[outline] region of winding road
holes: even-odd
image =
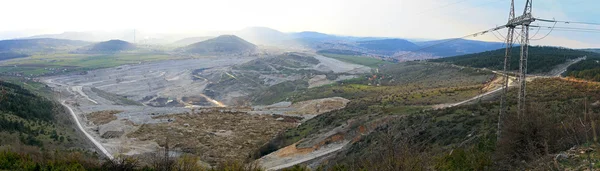
[[[96,146],[96,148],[100,150],[103,154],[105,156],[109,159],[114,159],[114,156],[108,152],[108,150],[99,142],[91,135],[87,132],[81,123],[81,122],[77,116],[74,111],[70,106],[66,104],[66,100],[62,100],[60,105],[62,105],[68,109],[70,115],[71,115],[75,122],[78,128],[86,137],[88,139]],[[65,87],[66,90],[70,93],[74,95],[76,95],[74,91],[73,93],[68,86],[64,84],[59,83],[55,83],[52,79],[47,79],[49,80],[42,81],[48,84],[52,84],[57,85],[61,87]],[[87,95],[83,94],[87,99],[98,104],[94,100],[90,99]]]
[[[112,160],[113,158],[114,160],[114,156],[111,155],[106,148],[92,136],[86,131],[80,122],[80,121],[76,115],[71,107],[66,104],[66,100],[61,101],[61,105],[65,106],[69,111],[69,112],[75,121],[76,124],[80,131],[84,133],[87,138],[101,151],[105,156]]]

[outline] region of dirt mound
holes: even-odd
[[[101,125],[106,124],[112,121],[117,119],[118,118],[114,115],[120,113],[123,111],[111,110],[104,110],[106,111],[101,111],[93,112],[88,114],[88,119],[94,123],[96,125]]]
[[[503,78],[505,78],[502,76],[496,76],[493,80],[486,84],[482,91],[486,92],[491,91],[501,87],[504,82]]]
[[[98,126],[98,132],[101,137],[105,139],[110,139],[119,138],[127,132],[132,130],[136,128],[131,124],[131,122],[127,120],[116,120],[109,122],[109,123]]]
[[[312,100],[305,101],[294,103],[291,107],[297,109],[292,111],[286,112],[286,114],[307,115],[316,115],[328,112],[330,111],[344,108],[346,105],[350,100],[344,98],[338,97],[331,97],[333,98],[328,98]]]

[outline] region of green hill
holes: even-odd
[[[138,48],[133,44],[125,41],[119,40],[112,40],[103,42],[93,44],[89,46],[81,48],[76,51],[78,53],[103,53],[101,54],[108,53],[116,53],[130,51],[136,50]]]
[[[528,69],[528,73],[545,73],[550,71],[557,65],[567,62],[567,60],[579,58],[584,56],[591,57],[600,56],[600,54],[584,51],[565,48],[555,47],[531,46],[529,50]],[[488,68],[497,70],[501,70],[503,68],[503,64],[505,53],[505,49],[500,49],[496,50],[479,53],[429,60],[432,62],[441,62],[450,63],[463,66],[467,66],[481,68]],[[520,47],[514,47],[510,63],[510,70],[518,70],[519,66],[520,51]]]
[[[198,54],[223,53],[242,53],[251,52],[257,49],[255,45],[244,40],[236,36],[232,35],[222,35],[215,38],[196,43],[187,46],[180,49],[182,51],[187,53]]]

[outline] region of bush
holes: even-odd
[[[519,116],[513,113],[508,115],[505,119],[505,124],[497,151],[498,163],[502,168],[536,167],[540,166],[528,166],[527,163],[537,160],[544,156],[566,150],[574,146],[582,144],[591,141],[591,137],[596,137],[592,134],[600,130],[591,131],[592,125],[599,122],[599,118],[596,114],[586,113],[583,110],[577,111],[575,107],[569,108],[573,110],[558,113],[552,110],[548,106],[536,103],[529,103],[525,116]]]

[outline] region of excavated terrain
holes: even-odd
[[[289,128],[295,127],[304,121],[324,112],[344,108],[349,100],[341,98],[329,98],[296,103],[284,102],[268,106],[256,106],[247,98],[257,93],[264,93],[270,88],[294,81],[307,82],[316,75],[329,75],[323,81],[331,83],[345,79],[353,78],[370,71],[368,67],[346,63],[316,55],[297,53],[285,53],[278,55],[263,57],[237,57],[226,56],[220,57],[165,61],[122,66],[66,75],[48,77],[40,79],[59,94],[59,100],[72,110],[85,131],[113,156],[123,155],[143,155],[156,152],[165,146],[167,137],[171,139],[170,143],[175,156],[187,153],[198,155],[205,162],[213,164],[227,160],[242,160],[278,134]]]
[[[133,138],[143,141],[155,141],[161,146],[165,145],[168,137],[170,147],[175,151],[193,154],[200,156],[203,161],[213,164],[229,161],[244,161],[248,155],[282,131],[296,126],[298,120],[293,118],[287,117],[286,118],[272,115],[253,115],[243,112],[221,112],[217,110],[203,112],[158,116],[157,119],[170,119],[174,121],[164,123],[143,125],[137,130],[126,137]]]

